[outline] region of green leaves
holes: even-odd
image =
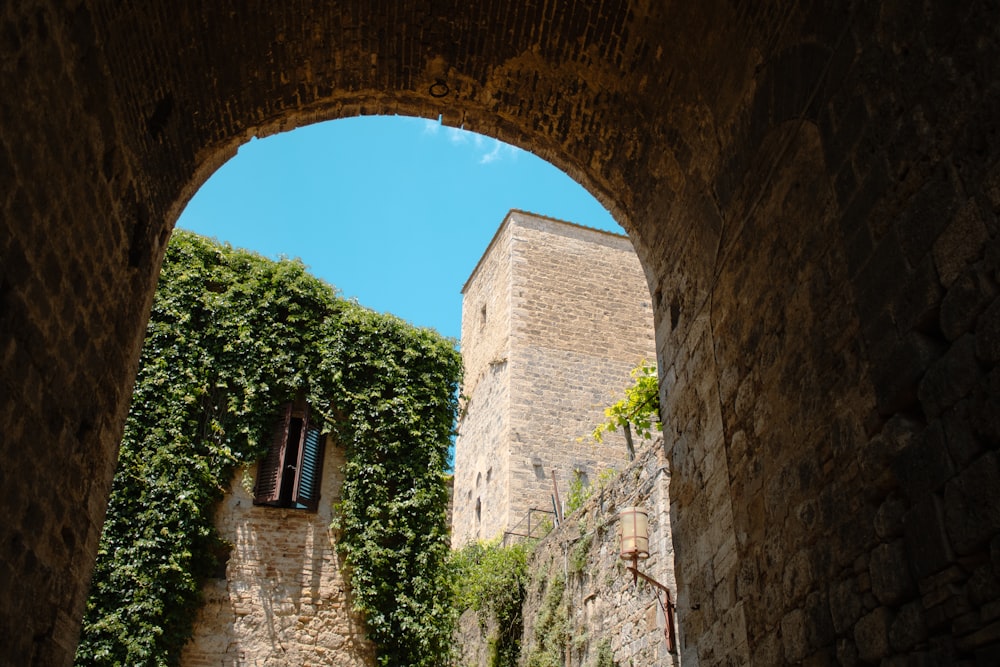
[[[273,261],[176,230],[167,251],[148,326],[77,656],[79,665],[175,665],[189,635],[203,579],[214,570],[218,541],[211,514],[237,467],[263,455],[274,411],[301,391],[348,451],[340,519],[340,547],[350,565],[355,604],[365,615],[382,665],[433,665],[448,651],[452,617],[439,592],[448,589],[445,469],[462,363],[452,340],[340,299],[331,287],[309,275],[300,261]]]
[[[605,409],[606,421],[597,425],[591,435],[595,441],[602,442],[605,433],[619,429],[634,429],[639,438],[648,439],[653,429],[662,431],[662,425],[659,421],[659,400],[657,370],[654,364],[643,362],[631,371],[633,385],[625,389],[625,397]]]
[[[528,574],[527,563],[530,547],[525,544],[516,544],[505,548],[496,540],[488,543],[471,543],[452,555],[452,564],[455,574],[455,603],[459,610],[471,609],[476,611],[481,629],[486,630],[491,619],[495,624],[495,632],[489,639],[489,667],[515,667],[520,655],[522,627],[522,612]]]

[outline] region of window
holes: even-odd
[[[259,464],[254,494],[254,504],[317,511],[320,494],[321,478],[325,438],[321,435],[319,427],[310,423],[308,406],[287,404],[275,426],[269,451]]]

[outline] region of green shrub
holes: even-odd
[[[452,560],[456,583],[454,599],[458,610],[470,609],[476,612],[481,629],[485,632],[492,622],[496,628],[488,639],[489,667],[515,667],[520,655],[523,621],[522,611],[528,574],[527,561],[531,548],[525,543],[502,547],[497,540],[487,543],[471,543],[462,549],[453,553]]]

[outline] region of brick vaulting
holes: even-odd
[[[222,3],[203,0],[13,0],[0,5],[0,562],[0,664],[64,666],[72,657],[145,322],[166,240],[180,210],[205,179],[245,141],[316,121],[366,114],[402,114],[436,118],[525,147],[563,169],[603,202],[631,235],[650,285],[661,374],[682,644],[685,664],[1000,664],[1000,279],[1000,5],[984,0],[869,1],[617,0],[361,0]]]

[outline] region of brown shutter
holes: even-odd
[[[279,504],[281,475],[284,468],[284,461],[287,448],[287,440],[292,411],[292,404],[287,404],[283,409],[283,415],[275,425],[269,450],[265,457],[259,462],[253,502],[257,505],[275,505]]]
[[[324,447],[324,439],[320,432],[320,428],[309,421],[309,415],[308,410],[305,415],[302,431],[302,436],[299,448],[292,502],[303,506],[310,511],[317,511],[320,496]]]

